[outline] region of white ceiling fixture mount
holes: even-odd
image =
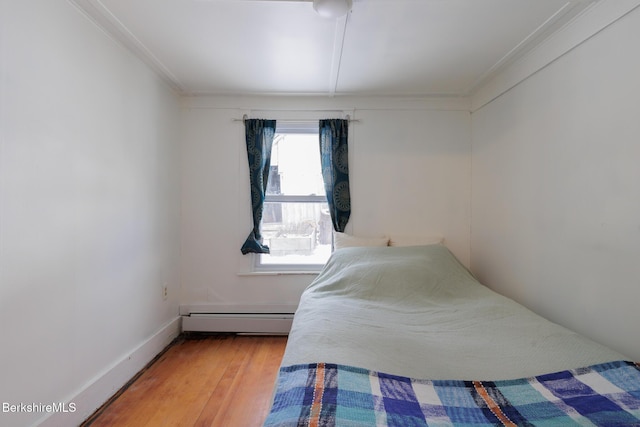
[[[345,15],[351,10],[352,6],[352,0],[313,0],[313,7],[316,12],[321,16],[326,18],[335,19],[341,17]]]

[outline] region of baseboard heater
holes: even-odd
[[[182,316],[182,330],[186,332],[227,332],[255,334],[288,334],[291,328],[293,318],[293,314],[285,313],[190,313],[192,314]]]

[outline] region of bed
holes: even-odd
[[[355,247],[336,250],[320,274],[304,292],[295,316],[276,384],[272,406],[264,426],[418,426],[571,425],[640,426],[640,367],[623,356],[580,335],[544,319],[515,302],[496,293],[479,283],[445,246],[435,245],[402,247]]]

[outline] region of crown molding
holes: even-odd
[[[494,76],[470,95],[471,105],[471,112],[477,111],[549,65],[621,19],[628,14],[640,7],[640,0],[598,0],[585,9],[565,25],[520,58]]]
[[[179,93],[184,93],[185,89],[179,80],[166,65],[161,62],[140,40],[136,38],[130,30],[119,20],[110,11],[100,0],[66,0],[77,9],[91,22],[110,38],[132,52],[138,58],[153,70],[157,74],[175,91]]]

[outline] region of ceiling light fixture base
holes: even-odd
[[[351,10],[352,6],[352,0],[313,0],[313,7],[316,12],[321,16],[325,18],[336,19],[345,15]]]

